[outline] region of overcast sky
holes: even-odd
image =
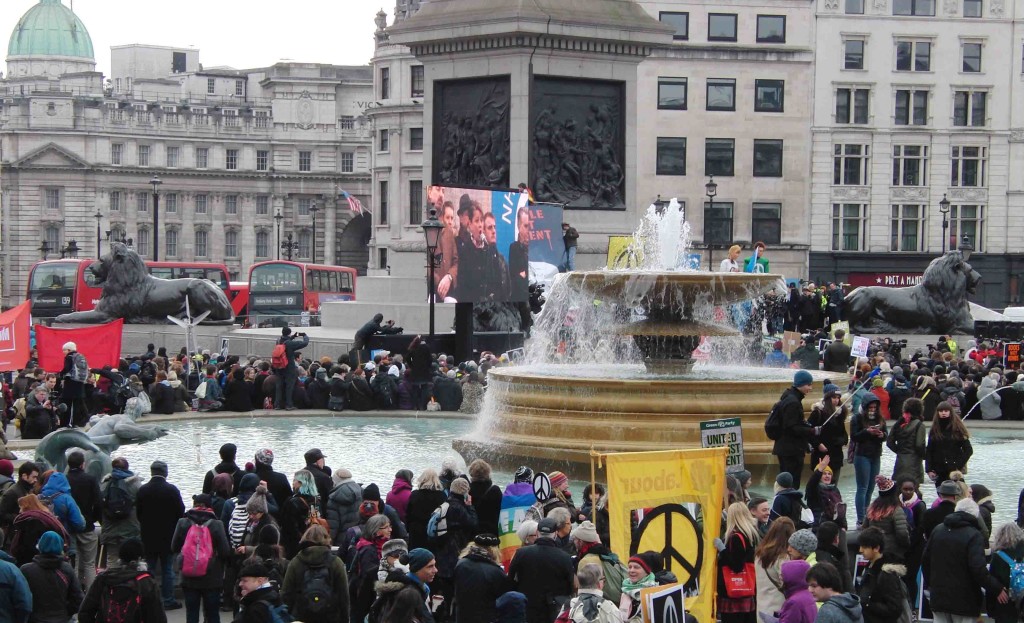
[[[381,7],[388,15],[389,25],[393,19],[395,0],[176,0],[169,2],[148,0],[62,0],[66,6],[71,6],[87,27],[94,45],[98,70],[109,76],[111,46],[135,43],[197,47],[200,51],[200,62],[207,67],[225,65],[240,68],[267,66],[283,59],[347,65],[368,64],[373,52],[374,15]],[[0,31],[5,45],[18,19],[39,0],[0,0]]]

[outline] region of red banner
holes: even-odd
[[[14,371],[22,369],[29,358],[30,346],[31,301],[26,301],[16,307],[0,314],[0,372]]]
[[[118,319],[107,324],[75,328],[56,328],[36,325],[36,342],[40,367],[49,372],[59,372],[64,367],[63,345],[68,342],[75,342],[77,351],[85,356],[90,368],[100,368],[106,365],[116,368],[121,356],[122,333],[123,319]]]

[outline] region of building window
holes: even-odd
[[[864,70],[864,61],[865,41],[862,39],[848,39],[843,42],[844,46],[844,63],[843,68],[847,70]]]
[[[841,124],[868,124],[868,115],[869,89],[847,88],[838,88],[836,92],[836,109],[835,122]]]
[[[237,215],[238,211],[238,195],[225,195],[225,214],[230,215]]]
[[[110,191],[110,204],[109,208],[111,212],[119,212],[121,209],[121,204],[122,196],[120,191]]]
[[[174,168],[179,166],[180,152],[180,147],[174,146],[168,146],[166,149],[166,166],[169,168]]]
[[[751,236],[753,240],[762,241],[769,245],[781,244],[781,203],[764,203],[754,202],[752,206],[752,215]]]
[[[390,135],[388,129],[380,129],[378,135],[378,152],[389,152],[389,137]]]
[[[256,171],[267,171],[269,166],[269,150],[257,150],[256,155]]]
[[[150,162],[150,145],[139,145],[137,154],[138,158],[138,166],[143,167],[148,167]]]
[[[197,257],[204,257],[208,256],[208,232],[204,229],[195,229],[194,246],[194,255]]]
[[[409,180],[409,225],[417,225],[421,223],[424,217],[423,212],[423,207],[424,201],[422,180]]]
[[[235,230],[227,230],[225,233],[225,244],[224,246],[225,256],[233,258],[238,256],[238,232]]]
[[[419,128],[410,128],[409,133],[410,143],[408,148],[412,151],[423,151],[423,128]]]
[[[833,224],[832,229],[832,251],[864,251],[865,238],[867,206],[863,204],[833,204],[832,209]]]
[[[729,41],[733,42],[737,41],[737,14],[715,13],[709,13],[708,41]]]
[[[298,216],[306,217],[310,215],[310,207],[312,203],[311,198],[305,197],[301,197],[297,199],[297,212]]]
[[[784,112],[784,81],[780,80],[755,80],[755,112]]]
[[[686,138],[680,137],[657,137],[656,175],[676,175],[681,176],[686,175]]]
[[[303,229],[298,232],[297,240],[298,244],[297,251],[297,256],[301,258],[311,258],[312,238],[310,230]]]
[[[733,79],[721,79],[709,78],[707,81],[707,96],[706,109],[709,111],[735,111],[735,99],[736,81]]]
[[[962,72],[969,73],[980,73],[982,70],[982,43],[970,43],[964,42],[961,47],[962,53]]]
[[[165,243],[165,255],[168,257],[177,257],[178,253],[178,229],[168,229],[165,233],[164,239]]]
[[[911,125],[922,126],[928,124],[928,102],[929,92],[925,90],[898,89],[896,93],[894,124],[899,125]]]
[[[256,198],[256,215],[269,215],[269,197],[265,195],[258,195]]]
[[[225,168],[228,170],[237,170],[238,166],[238,149],[226,149]]]
[[[136,192],[136,204],[138,213],[148,213],[150,204],[152,200],[152,195],[147,192]]]
[[[207,78],[207,94],[215,94],[215,90],[216,82],[214,78]]]
[[[378,268],[383,269],[389,268],[388,252],[388,248],[378,248]]]
[[[61,208],[61,190],[58,188],[47,188],[45,191],[45,205],[47,210],[52,211],[59,211]]]
[[[956,248],[963,235],[967,235],[976,252],[983,252],[984,248],[983,231],[983,205],[952,205],[950,212],[950,227],[949,231],[950,239],[948,248]]]
[[[756,41],[759,43],[785,43],[786,39],[786,17],[782,15],[757,15],[757,24]]]
[[[204,194],[197,194],[195,197],[195,214],[207,214],[208,208],[208,195]]]
[[[257,110],[254,117],[255,123],[256,128],[263,129],[268,128],[271,117],[269,111],[263,110]]]
[[[163,196],[163,202],[166,213],[177,213],[178,209],[178,195],[175,193],[168,193]]]
[[[204,169],[208,168],[209,158],[209,148],[202,147],[204,148],[196,148],[196,167],[200,169]]]
[[[864,14],[864,0],[845,0],[844,9],[846,14]]]
[[[687,78],[659,78],[658,83],[658,109],[665,110],[687,110]]]
[[[870,145],[852,144],[835,144],[834,149],[834,166],[833,185],[867,185],[869,172],[868,168],[870,149]]]
[[[206,108],[193,108],[191,117],[193,125],[198,126],[209,126],[209,116]]]
[[[917,252],[921,250],[922,235],[921,237],[923,211],[921,205],[891,205],[891,234],[890,251]]]
[[[235,80],[235,97],[242,97],[244,94],[244,80]]]
[[[753,173],[754,177],[782,177],[783,159],[783,140],[759,140],[755,139],[753,150]]]
[[[269,256],[269,233],[265,231],[259,231],[256,233],[255,246],[255,256],[258,258],[265,258]]]
[[[935,0],[893,0],[893,14],[903,16],[935,16]]]
[[[381,99],[390,99],[390,72],[389,68],[385,67],[380,69],[380,95]]]
[[[930,71],[930,62],[931,42],[927,41],[916,41],[905,40],[896,42],[896,71],[906,71],[925,72]]]
[[[415,65],[410,68],[411,74],[411,87],[410,94],[412,98],[423,97],[425,89],[425,81],[424,66],[420,65]]]
[[[311,172],[312,151],[299,151],[298,157],[299,165],[299,172]]]
[[[341,152],[341,173],[350,173],[354,172],[354,152]]]
[[[963,17],[970,18],[982,18],[982,0],[964,0],[963,7]]]
[[[135,240],[135,245],[137,253],[142,257],[146,257],[150,255],[150,243],[149,230],[146,228],[139,228]]]
[[[674,40],[688,40],[689,20],[689,12],[675,12],[661,11],[659,14],[659,20],[664,23],[675,27],[675,32],[673,36]]]
[[[124,145],[120,143],[112,143],[111,146],[111,165],[121,165],[122,163],[124,149]]]
[[[62,236],[60,227],[53,225],[49,225],[44,230],[44,239],[51,250],[56,251],[62,247]]]
[[[920,145],[893,145],[893,165],[892,186],[927,186],[927,178],[928,147]]]
[[[729,202],[712,202],[704,204],[704,243],[710,245],[727,245],[733,243],[733,204]]]
[[[953,122],[954,126],[971,127],[984,127],[987,121],[986,117],[987,107],[987,91],[954,91],[954,107]]]
[[[355,116],[342,116],[339,120],[340,125],[340,129],[345,130],[351,130],[355,129]]]
[[[379,181],[378,190],[379,188],[379,224],[384,225],[388,224],[388,181]]]
[[[706,138],[705,159],[705,175],[713,175],[730,177],[734,175],[734,166],[735,144],[734,139],[726,139]]]
[[[952,155],[951,185],[963,187],[984,187],[986,182],[987,147],[978,146],[952,146]]]

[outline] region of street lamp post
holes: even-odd
[[[317,227],[317,213],[320,209],[317,205],[315,201],[312,201],[309,209],[312,216],[312,231],[311,254],[311,263],[316,264],[316,260],[317,254],[316,255]]]
[[[282,255],[280,254],[281,248],[281,224],[284,218],[279,209],[273,217],[276,223],[276,229],[277,249],[278,247],[277,255],[277,259],[280,260]]]
[[[428,295],[429,307],[429,334],[432,345],[435,331],[435,312],[434,308],[436,296],[435,277],[435,268],[440,258],[436,254],[441,234],[444,226],[437,218],[437,209],[431,206],[428,219],[421,224],[424,233],[428,257],[429,267]]]
[[[939,210],[942,215],[942,242],[941,246],[942,254],[945,255],[948,238],[947,232],[949,225],[947,216],[950,211],[950,202],[947,198],[946,194],[944,194],[942,199],[939,203]]]
[[[708,214],[712,214],[714,207],[713,199],[717,194],[717,183],[714,182],[713,175],[709,175],[709,180],[705,186],[706,194],[708,198]],[[708,247],[709,265],[708,264],[709,271],[713,269],[713,257],[712,259],[713,249],[710,237],[710,233],[708,219],[705,219],[704,227],[705,229],[705,241]]]
[[[971,243],[969,235],[965,233],[962,237],[958,248],[965,262],[969,260],[975,247]]]
[[[153,203],[153,261],[159,261],[158,254],[159,256],[159,189],[162,182],[155,174],[150,181],[152,187]]]
[[[75,239],[70,239],[64,247],[60,249],[61,257],[62,259],[66,257],[73,258],[77,258],[78,254],[80,250]]]
[[[101,224],[102,214],[98,208],[96,214],[93,215],[96,220],[96,242],[97,246],[96,253],[96,257],[99,258],[102,256],[101,243]]]
[[[38,248],[41,254],[41,259],[45,261],[51,249],[50,250],[49,244],[47,240],[43,240]]]
[[[289,232],[286,236],[286,241],[281,244],[281,248],[287,252],[287,258],[290,262],[293,258],[293,251],[298,251],[298,242],[293,240],[293,233]]]

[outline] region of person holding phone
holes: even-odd
[[[293,395],[298,376],[297,372],[296,353],[309,344],[309,337],[304,333],[296,333],[293,339],[291,327],[282,327],[282,336],[277,343],[284,345],[287,363],[284,368],[275,369],[275,373],[280,376],[276,387],[274,405],[276,410],[295,410]]]

